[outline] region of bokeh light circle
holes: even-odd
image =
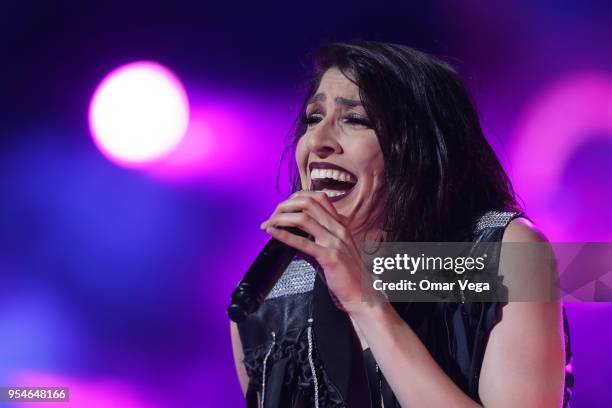
[[[90,104],[89,113],[89,125],[94,141],[103,154],[113,161],[123,165],[130,166],[147,163],[160,159],[168,154],[181,142],[189,123],[189,104],[186,92],[179,78],[167,68],[155,62],[139,61],[122,66],[109,73],[101,82],[95,91]]]

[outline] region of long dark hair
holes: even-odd
[[[324,46],[314,55],[314,72],[300,112],[303,116],[309,98],[315,93],[326,70],[334,66],[359,87],[362,103],[378,137],[384,159],[384,209],[380,219],[387,241],[445,241],[462,240],[468,236],[477,217],[488,210],[518,210],[518,205],[511,183],[496,155],[484,136],[476,110],[468,92],[453,68],[434,57],[406,46],[368,41],[369,42],[335,43]],[[292,151],[306,129],[298,118],[290,145]],[[294,164],[291,176],[293,191],[300,190],[300,181]]]

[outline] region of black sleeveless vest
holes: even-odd
[[[369,349],[363,351],[348,315],[337,308],[330,297],[329,292],[316,269],[319,264],[309,259],[296,257],[289,266],[270,293],[261,307],[238,326],[244,353],[244,364],[250,380],[247,393],[247,407],[254,408],[259,406],[264,408],[289,407],[295,408],[306,407],[394,408],[400,406],[378,367]],[[466,301],[459,303],[446,302],[428,303],[394,303],[393,306],[417,335],[443,370],[463,392],[479,403],[478,388],[480,371],[489,334],[496,323],[500,322],[503,303]],[[468,241],[477,242],[500,242],[506,227],[511,220],[523,214],[513,212],[489,211],[479,218]],[[563,308],[566,357],[566,368],[564,407],[568,407],[573,380],[568,322]]]

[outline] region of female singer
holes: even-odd
[[[231,335],[238,376],[249,407],[498,407],[557,407],[568,404],[572,376],[565,369],[570,357],[565,314],[558,302],[481,302],[398,303],[362,301],[362,251],[379,242],[449,242],[460,241],[545,242],[545,238],[520,212],[508,178],[482,132],[477,112],[454,69],[433,57],[404,46],[372,42],[325,45],[315,57],[316,69],[293,140],[297,171],[293,193],[260,227],[278,240],[297,249],[302,256],[292,262],[258,311],[236,326],[232,322]],[[279,227],[297,227],[311,235],[309,240]]]

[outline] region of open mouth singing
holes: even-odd
[[[330,201],[337,201],[347,196],[353,189],[357,183],[357,177],[347,170],[335,164],[322,162],[312,162],[309,167],[312,191],[322,191],[329,197]]]

